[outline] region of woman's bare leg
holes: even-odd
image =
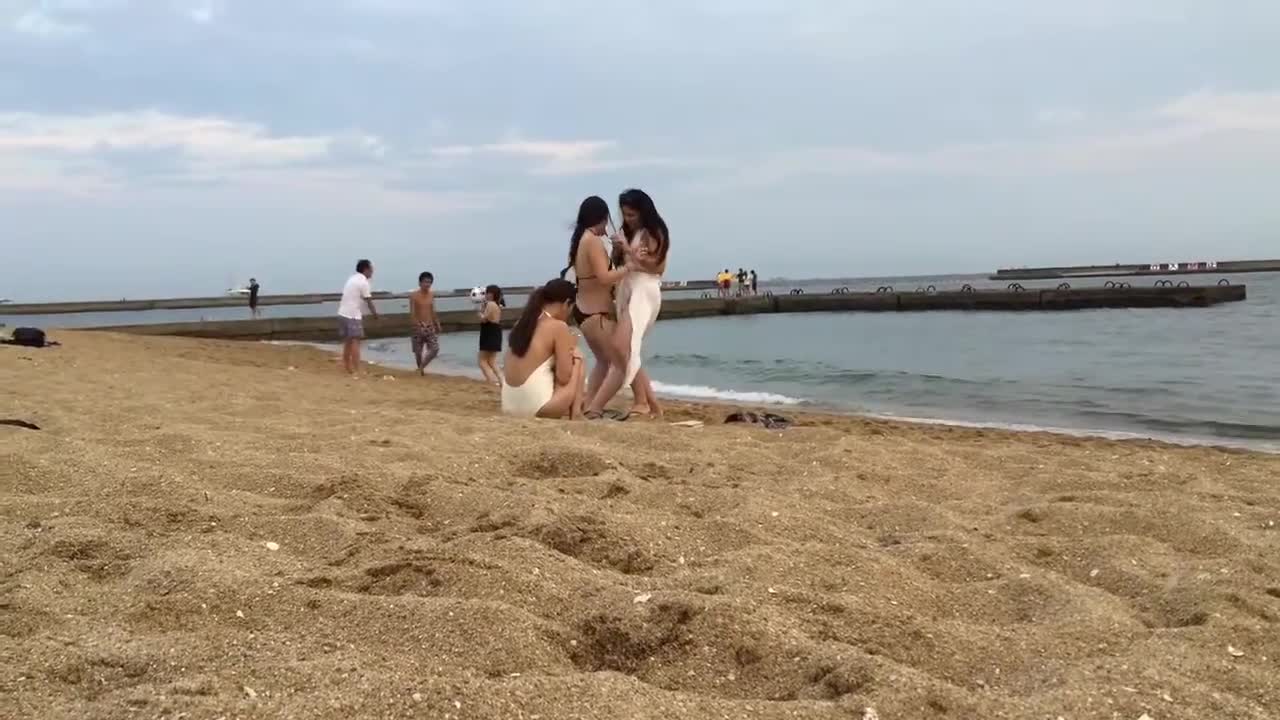
[[[490,384],[495,384],[499,383],[499,378],[493,365],[492,353],[482,351],[477,354],[478,364],[486,381]]]
[[[625,314],[619,320],[611,339],[614,350],[614,360],[619,362],[612,362],[605,378],[592,397],[587,410],[589,414],[596,415],[602,413],[605,407],[618,393],[625,381],[626,364],[630,347],[631,321]]]
[[[587,321],[580,329],[595,359],[595,363],[592,369],[585,389],[584,400],[585,404],[589,405],[606,378],[608,371],[613,364],[613,351],[610,333],[612,329],[610,322],[602,318],[598,320],[593,318]]]
[[[637,373],[631,386],[634,398],[632,407],[629,411],[630,414],[638,414],[649,415],[659,419],[663,413],[652,386],[652,382],[646,371],[642,367]]]
[[[537,413],[538,418],[555,419],[567,417],[574,420],[579,416],[578,405],[581,399],[585,380],[585,372],[583,363],[574,363],[574,368],[569,384],[556,386],[552,396]]]
[[[576,364],[574,376],[575,380],[570,383],[575,389],[570,415],[570,420],[579,420],[583,418],[584,414],[584,404],[586,385],[586,376],[585,361]]]
[[[498,355],[497,353],[489,353],[488,363],[494,379],[493,384],[500,387],[502,384],[502,373],[497,361]]]

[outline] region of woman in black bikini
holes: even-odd
[[[626,266],[614,266],[606,249],[605,231],[611,215],[608,203],[600,197],[592,196],[581,202],[571,239],[568,257],[569,264],[562,273],[562,277],[573,268],[577,285],[577,296],[573,317],[596,360],[589,377],[584,404],[589,404],[593,395],[602,383],[617,353],[610,341],[614,328],[613,312],[614,308],[613,289],[627,273]]]
[[[501,373],[498,368],[497,358],[502,351],[502,331],[501,326],[502,308],[505,304],[500,286],[490,285],[486,288],[484,301],[479,307],[480,322],[478,364],[487,382],[501,387]]]

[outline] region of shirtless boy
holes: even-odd
[[[439,343],[438,336],[441,331],[439,319],[434,306],[434,294],[432,290],[433,276],[431,272],[422,272],[419,277],[419,288],[410,294],[409,299],[411,321],[413,326],[412,347],[419,373],[424,376],[427,365],[439,355]]]

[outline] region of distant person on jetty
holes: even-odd
[[[612,339],[616,319],[614,304],[614,289],[628,271],[627,266],[614,267],[606,247],[605,232],[611,215],[606,200],[592,195],[581,202],[578,212],[568,251],[568,265],[561,273],[562,279],[572,268],[576,281],[577,294],[573,317],[596,360],[587,382],[586,403],[590,402],[595,392],[601,387],[611,365],[616,362],[624,362],[617,357]]]
[[[360,343],[364,336],[363,321],[365,307],[373,318],[377,320],[378,314],[373,302],[370,280],[374,272],[373,263],[367,259],[360,259],[356,265],[356,272],[345,282],[338,308],[339,337],[343,344],[343,362],[345,371],[352,376],[356,375],[360,366],[361,356]]]
[[[750,291],[753,296],[758,294],[758,277],[756,272],[753,268],[750,272]]]
[[[419,374],[425,375],[426,366],[439,355],[439,335],[441,331],[440,321],[434,306],[434,294],[432,288],[434,280],[432,273],[423,271],[419,276],[419,288],[410,294],[410,313],[413,330],[411,341],[412,348]]]
[[[661,278],[666,269],[669,246],[669,235],[667,225],[658,212],[650,196],[638,189],[630,189],[621,194],[619,201],[623,222],[615,241],[625,254],[629,271],[619,285],[617,308],[618,319],[613,338],[618,363],[612,364],[602,385],[592,397],[587,413],[588,418],[602,418],[604,408],[624,385],[631,384],[634,397],[632,406],[623,419],[635,416],[661,417],[662,412],[648,376],[641,368],[642,341],[656,322],[661,306]]]
[[[505,305],[501,288],[496,285],[488,285],[484,291],[484,297],[478,308],[480,320],[478,363],[486,381],[497,386],[502,386],[501,373],[497,364],[498,355],[502,352],[502,309]]]
[[[251,313],[251,317],[256,319],[261,315],[258,307],[259,299],[260,286],[255,278],[251,278],[249,282],[248,291],[249,289],[248,302]]]
[[[737,297],[742,297],[746,295],[748,291],[748,274],[746,270],[740,267],[737,273],[736,278],[737,282],[736,293]]]
[[[525,306],[521,317],[510,333],[509,346],[504,365],[505,381],[502,386],[501,405],[503,413],[517,417],[564,418],[581,418],[585,375],[584,362],[575,337],[566,322],[571,316],[577,291],[572,283],[562,279],[553,279],[533,292]]]
[[[717,274],[716,281],[718,295],[722,298],[728,298],[730,293],[730,288],[732,276],[727,267],[724,270]]]

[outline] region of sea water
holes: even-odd
[[[1248,301],[1205,308],[1173,309],[1112,309],[1065,312],[996,312],[828,313],[730,316],[658,322],[645,343],[644,362],[661,396],[723,402],[742,406],[821,409],[938,422],[1142,437],[1237,446],[1280,452],[1280,274],[1230,275],[1230,281],[1248,285]],[[1005,286],[973,275],[930,278],[881,278],[784,283],[761,288],[782,295],[797,287],[812,295],[845,286],[861,291],[892,284],[897,290]],[[244,309],[226,309],[97,314],[92,317],[0,318],[12,326],[25,322],[50,327],[244,317]],[[481,377],[475,363],[477,333],[444,334],[432,371]],[[414,367],[408,339],[367,341],[365,359],[400,367]],[[334,314],[332,306],[264,307],[266,315]],[[468,307],[465,298],[440,301],[441,310]],[[1058,281],[1020,281],[1030,289],[1056,286]],[[385,301],[384,312],[404,312],[403,301]],[[1195,284],[1216,282],[1217,275],[1184,277]],[[1105,283],[1102,278],[1072,282],[1078,287]],[[1150,284],[1155,278],[1122,278],[1135,284]]]
[[[731,316],[658,322],[645,342],[644,364],[661,396],[753,406],[804,407],[930,421],[1021,429],[1047,429],[1122,437],[1153,437],[1175,441],[1238,446],[1280,452],[1280,275],[1233,276],[1232,281],[1248,284],[1248,301],[1194,309],[1114,309],[1062,312],[992,312],[828,313]],[[477,333],[443,335],[436,371],[480,376],[475,364]],[[366,357],[383,363],[413,367],[408,340],[371,340]],[[896,287],[959,286],[955,278],[922,278]],[[844,282],[854,289],[893,283],[895,279]],[[830,291],[833,281],[807,287],[807,293]]]

